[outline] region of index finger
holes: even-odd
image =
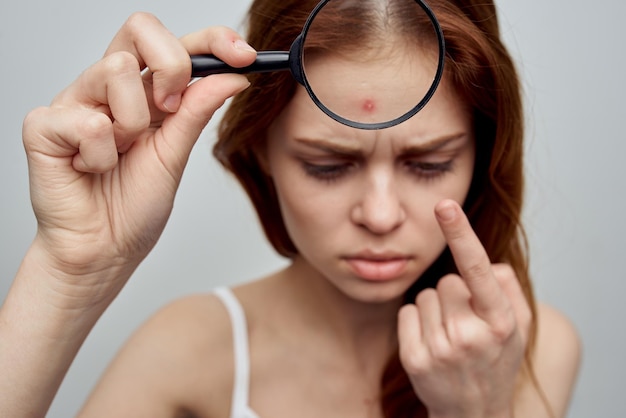
[[[190,33],[179,39],[190,55],[203,54],[211,53],[233,67],[244,67],[253,63],[256,56],[256,50],[251,47],[237,32],[227,27],[221,26],[214,26]]]
[[[154,103],[163,111],[174,112],[179,108],[182,93],[187,87],[191,79],[191,64],[190,55],[212,53],[231,65],[241,67],[249,65],[255,60],[256,53],[234,30],[224,27],[211,27],[185,36],[180,39],[176,38],[155,16],[147,13],[135,13],[127,21],[112,41],[105,55],[121,51],[129,52],[136,57],[142,69],[148,67],[152,75]]]
[[[141,69],[148,67],[152,74],[154,103],[163,111],[174,112],[179,108],[182,93],[186,88],[191,78],[191,63],[188,53],[178,39],[153,15],[139,12],[130,16],[111,42],[105,53],[105,57],[114,53],[123,51],[132,54],[137,60]]]
[[[463,278],[472,295],[472,305],[477,315],[486,320],[493,318],[501,313],[506,306],[504,294],[494,275],[491,262],[488,255],[458,203],[451,200],[444,200],[435,207],[436,216],[454,259],[460,274]]]

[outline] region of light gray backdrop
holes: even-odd
[[[526,222],[532,245],[532,265],[538,296],[569,314],[579,329],[585,345],[585,358],[570,418],[622,417],[626,399],[622,392],[626,348],[624,258],[626,233],[624,183],[626,175],[625,112],[626,72],[624,17],[626,5],[622,0],[526,0],[499,0],[503,34],[518,62],[524,81],[528,118],[528,200]],[[52,97],[101,55],[112,36],[130,13],[140,10],[155,13],[177,36],[210,25],[220,24],[238,28],[249,0],[208,1],[120,0],[101,2],[70,0],[5,2],[0,5],[0,139],[3,145],[0,154],[0,300],[4,298],[20,260],[35,232],[35,223],[29,204],[26,163],[21,143],[21,121],[30,108],[48,104]],[[195,149],[179,193],[172,218],[159,244],[92,332],[67,377],[48,416],[69,417],[75,413],[107,363],[130,333],[160,306],[180,295],[252,279],[283,264],[266,245],[248,202],[236,185],[213,161],[209,151],[214,138],[214,125],[208,127]]]

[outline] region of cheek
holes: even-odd
[[[463,206],[472,182],[474,167],[474,157],[473,146],[458,156],[451,172],[446,174],[444,178],[440,180],[435,180],[432,184],[428,185],[424,188],[424,195],[428,196],[431,213],[433,212],[436,204],[445,199],[450,199],[454,200]]]
[[[452,199],[463,205],[469,191],[473,172],[473,154],[469,153],[457,161],[454,171],[447,174],[445,178],[417,185],[413,182],[408,182],[403,189],[407,191],[405,201],[407,213],[411,226],[410,234],[424,238],[420,240],[423,246],[423,251],[437,253],[444,249],[446,245],[445,239],[434,213],[435,206],[444,199]]]
[[[406,203],[409,211],[421,222],[429,225],[436,222],[434,211],[435,206],[444,199],[453,199],[462,206],[468,194],[471,183],[473,170],[473,165],[469,159],[463,162],[459,161],[452,172],[445,174],[444,178],[416,184],[410,178],[401,189],[406,191],[404,197]]]
[[[318,184],[304,174],[301,168],[296,165],[288,164],[278,167],[281,171],[274,178],[283,220],[290,237],[301,252],[304,246],[314,246],[320,242],[326,245],[332,240],[333,232],[343,227],[343,223],[347,219],[346,210],[346,198],[341,199],[335,188],[322,184]]]
[[[299,241],[299,235],[310,229],[315,230],[314,226],[320,221],[320,216],[323,212],[323,208],[315,200],[306,196],[298,190],[287,190],[283,187],[279,193],[279,200],[284,221],[291,238],[295,241]]]
[[[426,193],[414,193],[412,198],[406,201],[407,220],[406,222],[409,226],[410,231],[406,231],[415,239],[420,239],[426,246],[438,248],[441,242],[445,241],[437,220],[434,213],[434,208],[444,197],[443,193],[434,193],[432,190]]]

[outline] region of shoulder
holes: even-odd
[[[562,312],[546,304],[537,304],[537,335],[532,356],[532,366],[540,391],[528,384],[523,391],[526,402],[531,405],[541,403],[541,393],[544,395],[557,417],[565,416],[574,390],[582,356],[582,343],[575,326]],[[534,414],[532,416],[545,416],[543,410],[540,415]]]
[[[208,362],[219,358],[221,362],[223,356],[228,356],[232,354],[232,332],[231,321],[227,309],[219,298],[213,293],[186,296],[173,301],[166,305],[158,311],[138,330],[137,337],[152,342],[160,342],[167,351],[163,353],[173,358],[178,355],[180,361],[191,367],[203,361]]]
[[[537,311],[537,337],[534,356],[535,367],[539,379],[543,378],[547,387],[550,383],[569,388],[575,383],[582,355],[582,344],[577,330],[571,320],[555,308],[545,304],[539,304]]]
[[[192,346],[197,343],[201,345],[221,343],[217,345],[223,345],[220,337],[230,333],[230,320],[226,309],[215,293],[206,293],[186,296],[172,301],[157,311],[143,326],[145,332],[156,337],[181,336],[187,336],[186,341]]]
[[[540,303],[537,310],[537,322],[538,326],[537,343],[537,361],[541,360],[541,357],[546,357],[552,360],[561,359],[560,363],[562,367],[567,365],[576,367],[580,361],[582,346],[578,332],[571,320],[558,310],[546,304]]]
[[[159,310],[137,330],[120,351],[105,373],[85,407],[86,412],[106,410],[109,416],[128,416],[141,412],[155,411],[153,416],[163,416],[165,409],[174,414],[182,410],[197,412],[204,416],[224,416],[228,413],[232,391],[233,359],[232,333],[229,314],[221,302],[213,293],[183,297],[170,303]],[[112,412],[110,405],[116,405]]]

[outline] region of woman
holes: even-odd
[[[189,54],[213,53],[235,67],[252,63],[256,52],[233,31],[213,27],[176,40],[152,15],[134,14],[115,37],[102,59],[57,96],[50,107],[34,110],[24,121],[24,139],[29,161],[32,200],[40,227],[0,313],[2,342],[1,367],[5,371],[0,394],[3,416],[42,416],[87,333],[155,243],[171,211],[174,195],[192,146],[214,111],[228,98],[237,94],[222,122],[215,154],[240,180],[253,201],[271,244],[292,262],[284,270],[242,286],[179,300],[161,310],[133,336],[111,365],[81,411],[81,416],[332,417],[455,417],[564,416],[579,362],[579,343],[570,323],[555,311],[534,301],[529,281],[520,223],[522,196],[522,116],[519,87],[511,60],[499,39],[494,6],[488,2],[434,0],[429,3],[441,23],[447,42],[446,71],[441,85],[425,109],[406,122],[381,131],[363,131],[340,125],[321,113],[287,74],[211,76],[189,85]],[[314,1],[254,1],[249,17],[249,43],[259,49],[286,49],[300,30]],[[355,2],[374,27],[382,16],[408,42],[418,22],[391,6],[380,10],[378,1]],[[428,57],[430,42],[401,52]],[[360,35],[357,29],[342,46],[358,50]],[[384,99],[374,91],[362,104],[381,104]],[[337,64],[337,58],[331,55],[320,66]],[[391,84],[392,74],[379,75]]]

